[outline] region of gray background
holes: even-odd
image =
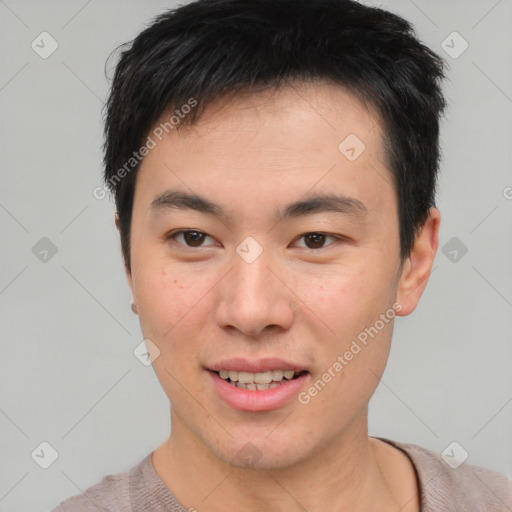
[[[130,312],[130,297],[123,270],[111,199],[96,200],[91,191],[101,184],[102,105],[109,86],[103,69],[108,55],[117,45],[132,38],[157,14],[176,3],[154,0],[143,2],[53,0],[44,2],[0,0],[1,67],[0,104],[2,118],[0,212],[2,234],[0,278],[1,339],[0,380],[0,512],[45,511],[98,481],[103,475],[128,470],[165,439],[169,430],[168,402],[151,368],[143,366],[132,353],[142,339],[136,316]],[[442,127],[443,160],[438,203],[442,216],[440,247],[427,289],[414,315],[397,319],[390,361],[370,407],[370,434],[418,444],[441,453],[454,440],[469,453],[468,462],[498,470],[512,479],[512,240],[511,231],[512,193],[512,68],[512,4],[510,0],[451,1],[392,0],[373,4],[395,11],[414,23],[420,39],[447,58],[451,77],[445,89],[451,106]],[[30,454],[45,440],[58,452],[58,459],[47,469],[40,468]],[[44,60],[30,46],[46,30],[60,46]],[[467,50],[455,59],[440,48],[443,40],[452,47],[452,54],[462,49],[462,41],[449,35],[456,31],[470,44]],[[45,236],[57,247],[56,255],[41,253],[45,246],[34,246]],[[461,243],[469,250],[462,255]]]

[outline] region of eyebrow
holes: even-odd
[[[356,218],[362,219],[367,215],[368,211],[365,205],[357,199],[338,194],[329,194],[315,195],[286,205],[283,210],[277,209],[274,214],[274,220],[279,221],[288,218],[295,218],[327,212],[333,212]],[[185,210],[189,209],[224,219],[229,221],[230,215],[224,210],[222,206],[202,196],[177,190],[167,190],[156,197],[151,203],[150,210],[156,213],[173,209]]]

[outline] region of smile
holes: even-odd
[[[285,370],[277,369],[269,371],[253,373],[249,372],[241,372],[230,370],[221,370],[217,372],[220,378],[226,381],[233,386],[243,389],[253,391],[261,391],[275,388],[281,385],[285,381],[289,381],[299,377],[300,373],[293,370]]]

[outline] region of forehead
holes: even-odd
[[[240,92],[233,96],[227,96],[208,104],[194,125],[178,126],[177,130],[184,139],[196,136],[200,137],[206,135],[213,139],[218,134],[220,138],[230,131],[245,130],[251,129],[255,133],[261,131],[273,136],[277,131],[281,137],[275,141],[282,146],[285,138],[281,128],[285,126],[296,141],[301,136],[311,140],[329,133],[335,143],[343,134],[353,134],[364,140],[375,150],[381,151],[381,125],[379,116],[371,106],[364,104],[352,93],[345,88],[338,85],[323,81],[306,82],[296,81],[277,87],[261,88],[255,92]],[[172,112],[164,112],[156,124],[165,123]],[[293,140],[289,138],[290,145]]]
[[[341,87],[323,82],[315,83],[296,82],[283,87],[262,90],[256,93],[245,93],[209,104],[194,125],[168,131],[143,160],[139,173],[136,190],[142,188],[146,193],[146,202],[150,204],[157,193],[172,185],[202,193],[211,192],[217,199],[227,195],[232,200],[242,194],[249,201],[270,200],[277,203],[282,191],[297,196],[305,195],[308,189],[331,191],[343,182],[356,192],[363,187],[367,188],[366,194],[375,195],[384,186],[390,186],[391,178],[384,166],[381,129],[378,117],[350,93]],[[153,128],[163,125],[172,113],[165,112]]]

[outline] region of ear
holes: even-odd
[[[408,257],[404,263],[397,291],[397,301],[402,305],[402,309],[396,313],[399,316],[406,316],[414,311],[427,284],[432,268],[438,247],[438,239],[441,216],[439,211],[432,206],[429,210],[429,216],[415,239],[414,245]]]
[[[132,279],[131,270],[127,264],[123,254],[125,272],[127,279],[132,295],[133,298],[134,294],[133,285]],[[117,229],[119,233],[121,232],[120,225],[119,213],[117,211],[115,214],[115,224]]]

